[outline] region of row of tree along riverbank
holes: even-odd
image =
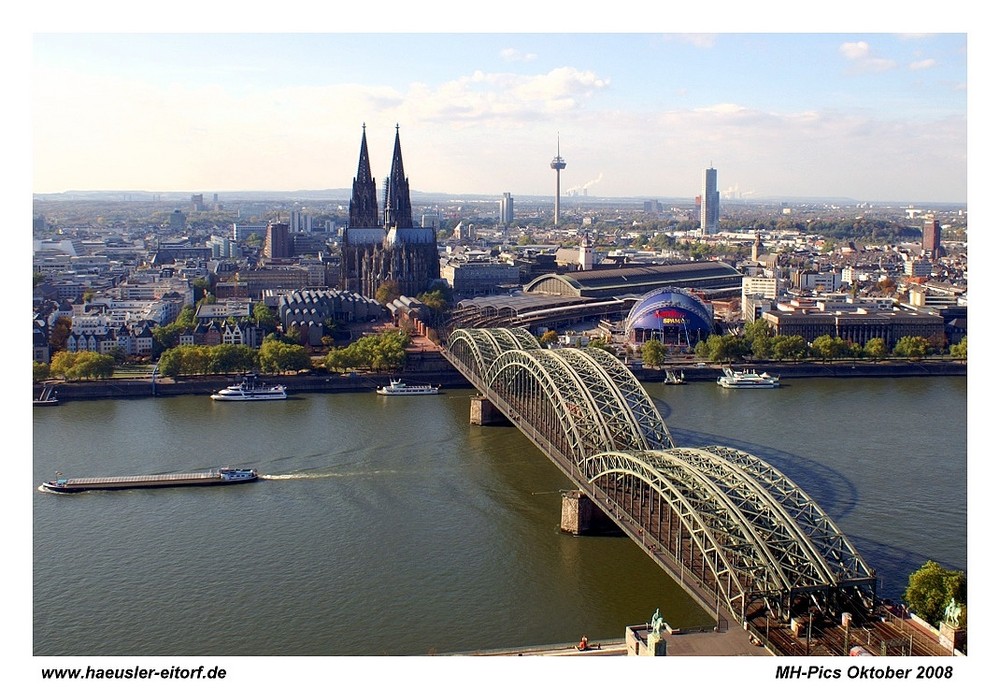
[[[316,373],[264,376],[285,385],[290,395],[302,393],[372,392],[391,378],[400,378],[409,383],[427,383],[449,388],[469,388],[469,383],[436,352],[423,352],[409,359],[403,371],[384,373],[375,372],[346,374]],[[744,365],[732,364],[733,369],[751,368],[785,378],[844,377],[966,376],[967,367],[964,361],[942,360],[918,361],[844,362],[829,363],[807,362],[771,362]],[[179,380],[159,378],[117,379],[81,382],[64,382],[56,384],[58,400],[71,400],[186,395],[208,395],[240,379],[237,375],[183,377]],[[700,366],[686,362],[675,366],[668,364],[661,368],[634,366],[629,367],[639,380],[657,382],[664,380],[665,369],[683,372],[686,382],[715,381],[721,373],[722,364]],[[43,385],[34,385],[34,399],[38,398]]]
[[[839,361],[834,363],[812,362],[771,362],[712,364],[699,367],[688,362],[672,365],[668,363],[659,368],[640,367],[634,366],[630,367],[638,379],[644,381],[663,380],[666,369],[684,374],[685,381],[715,381],[721,374],[722,366],[728,366],[737,371],[748,369],[780,376],[784,378],[838,377],[897,377],[920,376],[965,376],[967,372],[967,361],[943,359],[918,361],[898,360],[886,360],[877,362],[859,361]]]

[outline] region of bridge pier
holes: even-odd
[[[510,425],[509,421],[485,396],[474,396],[471,398],[470,411],[470,424],[482,426],[499,425]]]
[[[605,533],[619,530],[612,520],[586,495],[582,491],[576,490],[563,491],[560,526],[562,532],[577,535],[593,532]]]

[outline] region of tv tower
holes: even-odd
[[[566,167],[566,163],[559,153],[559,137],[557,133],[557,154],[549,166],[556,171],[556,185],[555,202],[554,225],[558,225],[560,213],[560,172]]]

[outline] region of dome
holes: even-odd
[[[669,345],[692,346],[712,333],[713,314],[711,306],[706,303],[689,291],[671,287],[664,287],[644,294],[631,310],[625,322],[625,330],[633,342],[642,342],[651,339],[657,339]]]

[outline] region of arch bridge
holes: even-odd
[[[542,450],[582,492],[638,544],[709,612],[745,624],[762,615],[787,622],[809,611],[832,615],[870,612],[874,602],[876,576],[838,527],[806,493],[781,472],[753,455],[730,447],[677,448],[657,408],[640,383],[617,358],[599,349],[543,349],[527,330],[519,329],[461,329],[451,332],[444,355],[488,401]]]

